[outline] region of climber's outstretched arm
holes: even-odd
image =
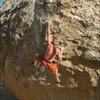
[[[47,35],[48,40],[48,44],[51,44],[50,32],[50,22],[48,20],[48,37]]]

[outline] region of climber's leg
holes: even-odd
[[[61,83],[61,80],[59,78],[60,74],[59,76],[58,70],[58,68],[54,73],[56,78],[56,82],[59,83]]]

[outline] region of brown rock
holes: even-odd
[[[54,3],[50,0],[50,5],[43,3],[46,1],[36,0],[10,0],[6,0],[0,7],[0,78],[1,76],[0,82],[20,100],[74,100],[99,100],[100,94],[99,95],[100,87],[100,45],[99,20],[99,13],[98,0],[92,1],[86,1],[88,0],[81,1],[77,0],[73,1],[74,0],[68,0],[65,2],[62,0],[60,4]],[[40,63],[35,67],[31,66],[32,60],[33,62],[34,54],[37,52],[44,54],[46,46],[47,39],[46,38],[46,27],[45,21],[50,18],[52,19],[51,32],[51,37],[57,36],[60,43],[59,44],[60,48],[62,46],[64,47],[63,56],[63,60],[61,63],[57,60],[59,67],[59,72],[61,73],[61,77],[62,81],[60,85],[57,85],[54,77],[49,70],[44,68]]]

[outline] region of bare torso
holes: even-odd
[[[53,44],[54,43],[50,43],[47,47],[44,57],[44,59],[45,59],[50,62],[52,62],[54,58],[56,55],[55,48]],[[56,50],[59,51],[59,49]]]

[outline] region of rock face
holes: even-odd
[[[74,100],[100,100],[100,42],[100,36],[99,17],[100,19],[99,10],[99,0],[46,0],[6,0],[0,7],[0,78],[0,82],[20,100]],[[60,63],[59,70],[61,74],[62,84],[55,84],[55,79],[52,73],[42,65],[38,63],[36,67],[30,65],[33,60],[34,56],[36,52],[44,54],[46,48],[47,42],[46,34],[47,30],[46,19],[52,19],[51,32],[52,39],[54,36],[58,37],[59,42],[59,46],[64,46],[63,59],[64,60]],[[57,63],[60,62],[56,59]]]
[[[17,100],[10,92],[1,85],[1,82],[0,84],[0,100]]]

